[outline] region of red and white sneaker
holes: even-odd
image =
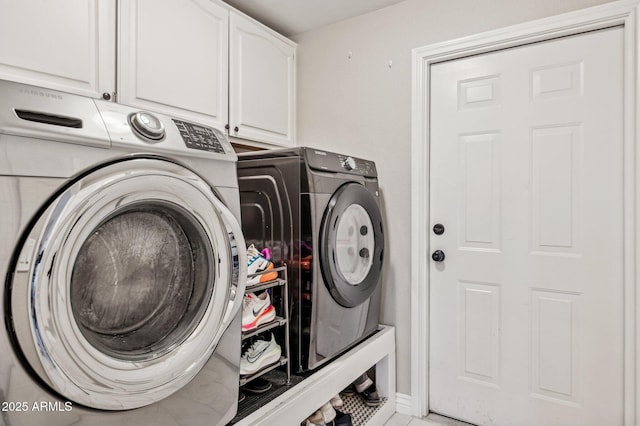
[[[269,293],[266,291],[258,295],[251,293],[246,294],[243,303],[242,326],[242,331],[249,331],[258,327],[259,325],[267,323],[274,320],[276,316],[275,308],[271,303]]]

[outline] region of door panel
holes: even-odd
[[[116,21],[116,0],[64,0],[52,2],[38,0],[18,1],[1,0],[0,5],[0,78],[100,99],[104,92],[114,92],[116,84],[116,39],[115,35]]]
[[[478,424],[558,425],[622,424],[623,374],[622,165],[622,79],[623,31],[617,28],[554,40],[437,64],[431,67],[431,129],[430,210],[431,226],[441,222],[446,230],[443,235],[430,234],[431,251],[442,250],[447,257],[430,265],[430,410]]]
[[[295,44],[240,14],[230,11],[229,115],[231,136],[289,146],[295,143]]]
[[[119,22],[119,102],[136,107],[203,122],[222,128],[227,123],[228,79],[228,10],[215,2],[208,0],[182,0],[178,1],[136,0],[121,3]]]
[[[384,239],[381,214],[376,200],[368,189],[357,183],[347,183],[338,189],[332,196],[322,220],[320,232],[320,261],[323,280],[333,299],[345,308],[353,308],[365,302],[379,285],[383,261]]]

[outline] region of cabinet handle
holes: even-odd
[[[228,131],[230,129],[230,125],[228,124],[229,123],[225,124],[224,129]]]
[[[111,93],[107,92],[105,92],[102,94],[102,98],[105,100],[110,101],[112,97]]]
[[[238,133],[237,132],[239,131],[239,127],[237,126],[234,127],[234,132]]]

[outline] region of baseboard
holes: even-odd
[[[407,415],[413,415],[412,398],[410,395],[401,394],[396,392],[396,412]]]

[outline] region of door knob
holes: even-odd
[[[437,250],[433,252],[432,256],[431,256],[434,261],[438,262],[442,262],[445,258],[445,254],[444,252],[440,250]]]

